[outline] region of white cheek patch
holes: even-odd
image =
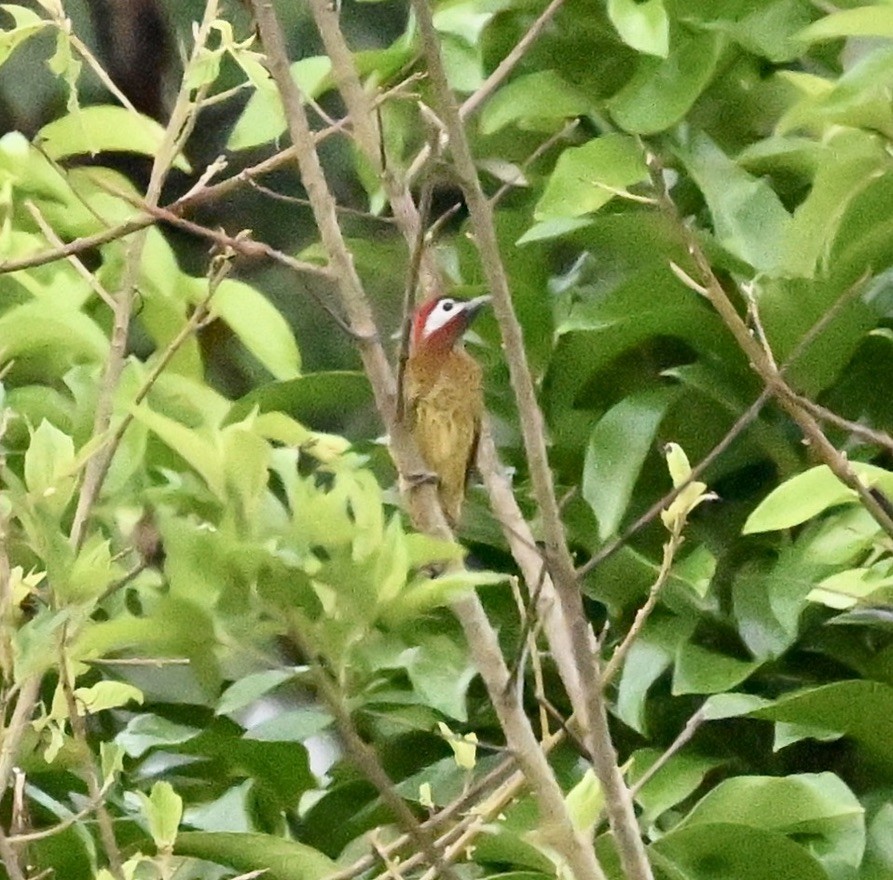
[[[461,309],[455,300],[447,299],[443,299],[437,303],[428,316],[425,322],[423,336],[426,339],[442,328],[460,313]]]

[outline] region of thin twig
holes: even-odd
[[[82,821],[92,814],[100,803],[104,802],[105,797],[111,789],[115,782],[115,776],[109,776],[97,792],[98,800],[94,801],[92,797],[83,808],[49,827],[9,836],[8,840],[14,844],[23,844],[42,840],[63,832],[74,825]]]
[[[0,737],[0,794],[6,791],[12,771],[18,757],[18,751],[22,738],[33,715],[39,696],[39,691],[42,675],[33,674],[20,683],[15,705],[9,722]]]
[[[602,675],[602,687],[607,687],[616,675],[657,604],[661,591],[669,578],[676,555],[684,540],[681,529],[674,529],[663,548],[663,556],[659,572],[649,591],[646,601],[637,611],[633,623],[621,642],[613,652],[609,661],[604,667]]]
[[[557,143],[567,138],[579,125],[579,120],[575,119],[567,123],[564,127],[541,143],[524,161],[518,170],[517,178],[523,177],[523,171],[531,166]],[[491,204],[494,208],[501,201],[505,194],[515,187],[516,183],[512,181],[505,181],[490,198]]]
[[[104,785],[100,781],[100,775],[88,739],[85,721],[75,697],[67,648],[69,628],[66,624],[63,628],[59,644],[59,680],[66,702],[72,734],[79,747],[83,760],[84,775],[91,804],[95,813],[100,837],[109,864],[109,868],[116,880],[125,880],[122,856],[116,840],[111,816],[105,804],[103,792]]]
[[[14,846],[10,842],[11,838],[8,837],[0,824],[0,860],[2,860],[2,864],[8,875],[8,880],[26,880],[26,877],[19,863],[19,857]]]
[[[476,113],[487,99],[502,85],[552,20],[563,4],[564,0],[552,0],[512,49],[475,92],[467,98],[459,108],[460,119],[464,121]],[[408,182],[412,182],[431,157],[431,144],[422,148],[410,164],[406,177]]]
[[[883,448],[893,455],[893,437],[886,432],[873,429],[867,426],[845,418],[825,407],[815,403],[804,396],[796,395],[797,400],[801,406],[821,421],[827,422],[860,438]]]
[[[99,281],[95,274],[90,272],[75,253],[67,257],[68,262],[72,265],[77,273],[90,287],[105,304],[111,308],[115,309],[115,303],[112,297]],[[37,205],[31,200],[27,199],[24,204],[26,208],[34,219],[47,241],[55,248],[64,248],[64,244],[46,220]]]

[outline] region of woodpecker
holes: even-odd
[[[463,349],[462,336],[474,318],[491,297],[485,296],[466,301],[439,295],[420,305],[413,315],[408,359],[405,367],[402,392],[405,422],[415,441],[424,462],[438,482],[440,503],[450,524],[454,527],[459,519],[464,498],[468,473],[475,458],[483,410],[482,371],[478,363]]]

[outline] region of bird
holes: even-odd
[[[484,409],[482,368],[464,349],[463,335],[475,317],[490,300],[489,295],[466,300],[440,295],[429,299],[417,307],[412,318],[409,350],[402,381],[403,419],[431,476],[437,481],[440,504],[449,524],[454,528],[459,521],[469,472],[475,459]]]

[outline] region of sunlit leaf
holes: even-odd
[[[165,136],[164,128],[154,120],[134,113],[122,107],[110,105],[96,105],[82,108],[77,112],[57,119],[41,128],[36,137],[36,141],[51,158],[58,160],[83,154],[95,155],[100,152],[117,152],[134,153],[154,157],[159,151]],[[188,173],[191,167],[183,156],[174,157],[174,166]]]
[[[580,147],[570,147],[563,152],[535,209],[535,217],[539,220],[574,217],[596,211],[629,186],[646,181],[648,174],[641,148],[633,139],[622,135],[608,134],[594,139]]]
[[[608,0],[608,15],[624,42],[637,51],[665,58],[669,51],[669,20],[663,0],[648,0],[638,3],[633,0]]]
[[[744,535],[793,527],[801,524],[834,506],[857,501],[855,492],[840,482],[827,465],[820,465],[795,476],[772,491],[749,516],[743,528]],[[877,486],[889,495],[893,493],[893,473],[877,466],[853,461],[850,466],[858,477],[870,487]]]

